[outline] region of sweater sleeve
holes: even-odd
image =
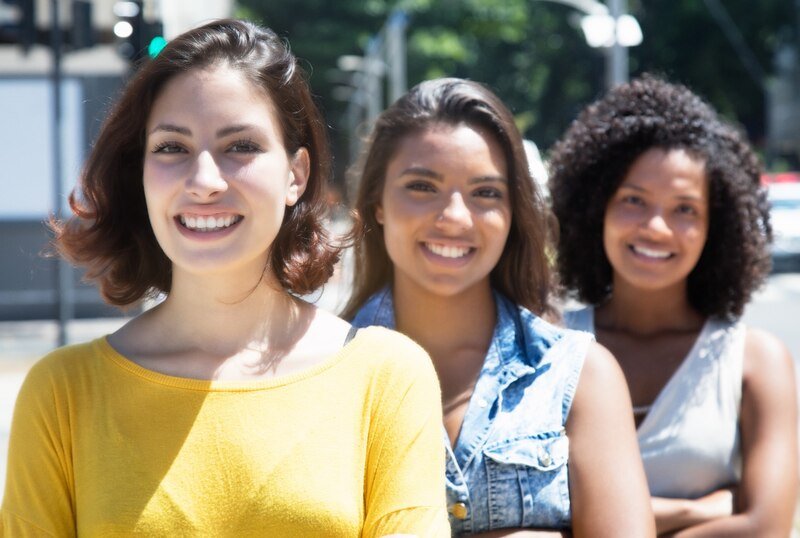
[[[385,365],[376,387],[370,423],[365,496],[366,514],[363,537],[378,537],[393,534],[408,534],[423,537],[444,537],[450,535],[445,496],[445,452],[443,444],[441,398],[438,379],[428,356],[421,348],[406,337],[380,329],[382,336],[376,348],[376,355],[381,355]]]
[[[72,460],[69,442],[69,423],[66,399],[59,395],[52,368],[59,351],[32,367],[18,394],[13,416],[9,442],[7,473],[2,507],[0,511],[0,536],[18,537],[39,536],[69,537],[76,535],[73,505]]]

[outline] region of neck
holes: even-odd
[[[691,306],[688,299],[685,280],[681,285],[659,290],[643,290],[615,282],[611,298],[596,309],[596,325],[601,329],[623,332],[643,336],[666,332],[679,332],[697,330],[703,325],[704,317]]]
[[[393,294],[397,329],[415,340],[428,351],[435,363],[443,363],[455,359],[458,355],[457,351],[465,349],[487,349],[493,333],[497,315],[493,294],[488,282],[482,283],[468,290],[452,296],[443,296],[432,294],[416,286],[405,285],[395,281]]]
[[[175,271],[171,292],[164,302],[148,313],[167,338],[153,340],[175,342],[175,347],[205,350],[212,354],[223,356],[232,354],[241,349],[254,346],[284,347],[292,337],[290,328],[295,326],[300,313],[300,305],[266,272],[263,277],[239,279],[223,276],[192,275]]]

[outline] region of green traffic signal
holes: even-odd
[[[149,43],[147,51],[150,58],[155,58],[167,44],[167,40],[162,36],[155,36]]]

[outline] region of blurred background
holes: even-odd
[[[81,281],[81,272],[52,257],[41,256],[48,246],[47,216],[67,213],[66,200],[107,111],[126,79],[176,34],[210,19],[231,16],[247,18],[270,27],[287,40],[309,74],[311,85],[328,120],[335,157],[334,202],[346,203],[356,185],[346,172],[356,159],[374,116],[408,88],[426,78],[457,75],[486,83],[509,104],[526,139],[536,180],[545,181],[548,149],[584,105],[600,96],[607,88],[646,71],[659,73],[698,92],[745,132],[762,157],[773,207],[775,272],[744,316],[747,322],[773,331],[788,343],[796,360],[800,353],[800,219],[800,0],[305,0],[90,0],[0,0],[0,243],[0,461],[4,466],[8,423],[16,391],[30,362],[59,344],[92,338],[113,330],[138,309],[123,313],[104,305],[94,287]],[[336,309],[346,296],[347,264],[314,299],[327,308]]]
[[[106,307],[93,287],[81,282],[80,273],[53,258],[41,257],[48,241],[44,218],[66,212],[66,199],[107,110],[124,81],[171,37],[206,20],[228,16],[248,18],[266,25],[288,39],[295,54],[300,57],[328,121],[335,155],[334,200],[346,202],[355,187],[347,173],[375,116],[408,87],[431,76],[461,76],[487,83],[510,105],[537,163],[582,107],[613,85],[645,71],[654,71],[691,87],[743,128],[764,159],[767,184],[800,184],[800,45],[800,0],[520,0],[207,0],[192,2],[173,0],[0,0],[0,180],[6,196],[0,197],[0,321],[48,319],[60,320],[59,343],[65,342],[68,320],[119,316],[118,311]],[[775,204],[780,243],[775,245],[778,268],[794,271],[800,246],[800,186],[781,187]]]

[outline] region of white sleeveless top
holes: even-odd
[[[651,495],[659,497],[684,498],[698,498],[710,492],[739,482],[741,474],[740,436],[738,427],[741,404],[744,346],[746,327],[740,320],[732,323],[716,319],[708,319],[689,353],[656,398],[646,417],[638,427],[637,436]],[[564,313],[565,326],[594,333],[593,307]]]

